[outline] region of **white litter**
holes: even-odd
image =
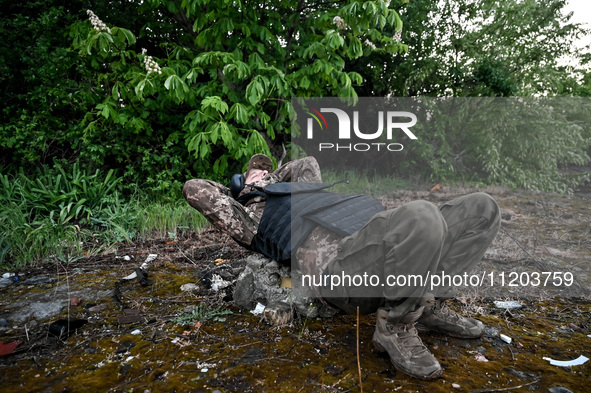
[[[184,292],[188,292],[195,291],[199,290],[199,286],[193,283],[187,283],[182,285],[181,285],[180,289]]]
[[[208,368],[202,368],[200,371],[204,373],[208,372],[209,371]]]
[[[144,261],[140,267],[141,269],[145,269],[147,268],[149,263],[153,262],[156,259],[158,255],[156,254],[149,254],[145,261]],[[134,272],[127,276],[122,278],[124,280],[128,280],[136,278],[137,276],[136,272],[134,270]]]
[[[259,315],[263,313],[266,307],[262,304],[258,302],[254,310],[251,310],[250,312],[255,315]]]
[[[233,284],[229,281],[224,280],[221,276],[217,274],[213,274],[212,276],[211,283],[211,289],[215,291],[225,288]]]
[[[1,276],[6,279],[16,276],[15,275],[15,273],[5,273]]]
[[[128,280],[136,278],[137,276],[136,272],[135,272],[131,273],[131,274],[127,276],[122,278],[124,280]]]
[[[145,261],[144,262],[140,267],[142,269],[143,269],[147,268],[148,264],[152,262],[156,259],[158,255],[156,254],[149,254]]]
[[[494,301],[495,307],[499,308],[510,309],[517,309],[522,307],[521,303],[518,301]]]
[[[135,330],[133,330],[130,334],[134,335],[138,335],[141,334],[141,330],[137,329]]]
[[[124,362],[129,362],[131,360],[135,358],[135,356],[130,356],[124,360],[126,361]]]
[[[550,357],[543,357],[543,360],[545,360],[549,361],[551,365],[562,367],[568,367],[572,366],[581,365],[585,363],[590,359],[582,355],[580,355],[577,359],[566,361],[561,361],[549,358]]]
[[[512,342],[512,338],[503,334],[500,334],[500,339],[506,343],[510,344]]]

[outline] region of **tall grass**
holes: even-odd
[[[103,173],[97,171],[90,173],[76,165],[66,169],[59,165],[53,168],[38,171],[32,176],[27,176],[22,172],[16,175],[0,175],[0,269],[20,268],[27,265],[42,263],[60,258],[68,260],[99,252],[119,242],[136,242],[153,237],[176,238],[179,232],[197,230],[204,226],[206,220],[179,196],[179,200],[172,202],[152,201],[141,195],[124,199],[118,191],[119,180],[113,172]]]

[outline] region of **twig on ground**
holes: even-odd
[[[539,379],[536,380],[525,384],[510,387],[502,388],[498,388],[488,389],[472,392],[470,393],[485,393],[496,392],[507,391],[517,389],[534,384],[539,382],[541,380]]]
[[[363,393],[362,376],[361,371],[360,358],[360,354],[359,327],[360,322],[359,313],[359,305],[357,308],[357,324],[356,335],[357,361],[360,387],[361,393]]]

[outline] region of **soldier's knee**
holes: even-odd
[[[490,222],[500,222],[500,209],[496,201],[489,195],[485,193],[481,192],[477,192],[469,195],[467,198],[471,199],[470,200],[470,205],[472,205],[474,210],[473,214],[477,214],[486,218]]]
[[[435,242],[443,240],[447,231],[447,225],[438,207],[430,202],[422,200],[418,200],[409,203],[405,205],[408,210],[407,218],[408,222],[406,224],[411,226],[415,232],[419,233]]]

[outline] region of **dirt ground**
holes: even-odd
[[[297,314],[292,322],[276,327],[232,303],[232,286],[215,291],[211,289],[212,274],[221,269],[240,271],[249,253],[239,248],[232,240],[210,228],[200,233],[178,233],[174,240],[159,239],[133,245],[121,245],[101,255],[18,272],[18,280],[0,290],[0,384],[2,392],[361,392],[554,392],[590,392],[591,362],[569,367],[551,365],[547,358],[565,361],[585,356],[591,359],[591,222],[591,189],[582,189],[573,196],[486,189],[498,201],[503,213],[503,227],[474,274],[487,279],[484,285],[458,288],[457,298],[450,302],[453,309],[482,320],[487,326],[484,337],[470,340],[452,338],[432,333],[420,334],[425,343],[443,365],[444,375],[432,383],[410,378],[394,370],[387,357],[376,352],[371,343],[376,315],[338,315],[332,318],[307,318]],[[438,204],[476,189],[443,189],[435,191],[397,191],[380,199],[389,208],[407,201],[422,198]],[[143,286],[139,279],[123,280],[151,254],[158,255],[148,268],[149,285]],[[495,302],[516,300],[520,308],[508,309]],[[502,339],[501,333],[511,339],[510,344]]]

